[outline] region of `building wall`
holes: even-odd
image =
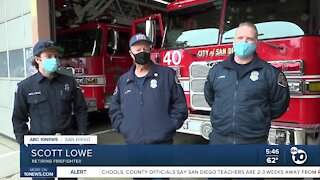
[[[14,137],[11,120],[13,108],[14,94],[16,88],[16,84],[23,79],[33,73],[33,69],[30,63],[32,56],[32,39],[31,6],[31,0],[0,0],[0,133],[12,137]]]

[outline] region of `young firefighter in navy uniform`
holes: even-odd
[[[173,69],[155,64],[150,59],[150,42],[146,36],[142,34],[137,34],[131,37],[129,44],[130,48],[130,54],[134,61],[134,65],[131,67],[130,71],[126,73],[119,78],[117,86],[113,96],[111,105],[109,110],[109,114],[112,124],[116,131],[122,133],[128,145],[129,144],[172,144],[175,133],[183,124],[188,115],[185,96],[183,90]]]
[[[239,25],[234,38],[234,49],[235,53],[231,54],[228,59],[212,67],[209,72],[207,80],[205,84],[204,91],[206,100],[212,109],[210,117],[213,130],[210,135],[210,144],[262,144],[267,143],[268,134],[271,124],[271,119],[277,119],[286,112],[289,104],[290,96],[287,81],[284,74],[278,69],[259,58],[255,52],[257,41],[258,43],[258,33],[254,24],[247,22]]]
[[[33,75],[18,83],[15,95],[14,109],[12,119],[15,136],[18,143],[23,145],[24,139],[24,135],[46,135],[83,134],[87,133],[88,120],[87,119],[87,107],[81,90],[77,87],[75,79],[72,77],[56,73],[56,71],[59,65],[59,61],[57,58],[59,49],[51,40],[40,40],[33,48],[33,60],[32,62],[38,71]],[[72,111],[74,111],[77,122],[78,132],[73,131]],[[30,129],[28,128],[27,123],[30,117]]]

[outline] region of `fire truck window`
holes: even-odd
[[[146,24],[145,22],[141,22],[141,23],[136,24],[136,34],[140,33],[145,34],[145,30]]]
[[[160,26],[158,22],[156,22],[156,39],[155,37],[156,42],[155,47],[152,47],[156,49],[161,48],[162,38],[160,28]],[[140,33],[145,34],[146,34],[145,30],[146,25],[145,21],[137,24],[136,25],[136,34]]]
[[[101,30],[93,29],[89,29],[91,30],[86,30],[74,32],[65,33],[65,34],[57,36],[57,44],[64,48],[64,51],[62,55],[64,57],[81,57],[92,56],[96,56],[100,55],[101,46],[102,40],[102,34]]]
[[[129,39],[130,33],[128,32],[119,32],[119,39],[118,50],[114,53],[119,54],[127,54],[129,51]],[[113,48],[114,44],[113,39],[113,34],[111,30],[107,32],[109,33],[108,34],[107,52],[109,54],[113,54]]]
[[[269,39],[299,36],[304,35],[318,35],[320,20],[319,9],[320,11],[319,0],[300,1],[296,0],[265,0],[262,4],[260,0],[228,0],[224,24],[224,31],[222,43],[228,43],[232,42],[235,31],[239,23],[248,21],[256,24],[259,32],[259,39]]]
[[[168,26],[165,39],[165,43],[164,48],[168,49],[190,47],[217,44],[219,36],[219,27],[221,14],[222,4],[223,0],[217,0],[217,1],[205,3],[200,4],[191,8],[170,12],[168,15]]]

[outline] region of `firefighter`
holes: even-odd
[[[245,22],[240,24],[236,32],[233,45],[235,53],[231,54],[228,59],[212,67],[208,74],[204,89],[205,98],[211,109],[210,117],[213,130],[210,134],[210,144],[260,144],[267,143],[268,134],[271,124],[271,119],[276,119],[285,113],[289,105],[290,96],[287,81],[285,75],[278,69],[266,62],[260,59],[255,52],[256,46],[258,42],[258,33],[255,25],[249,22]]]
[[[176,130],[180,128],[187,117],[187,106],[184,92],[176,75],[176,73],[173,69],[155,64],[150,59],[150,46],[151,42],[144,34],[137,34],[131,37],[129,44],[130,50],[129,52],[134,61],[134,64],[129,71],[120,77],[117,84],[109,111],[109,115],[113,126],[117,132],[123,134],[127,144],[172,144]]]
[[[74,134],[83,134],[87,133],[88,120],[87,119],[87,106],[81,91],[77,86],[74,78],[69,76],[63,75],[55,72],[59,65],[58,54],[62,49],[58,47],[50,40],[40,40],[33,48],[33,58],[32,63],[38,71],[35,74],[18,83],[15,95],[14,107],[12,119],[15,137],[18,143],[23,145],[24,139],[24,135],[61,135],[65,134],[69,135]],[[74,111],[77,122],[78,132],[75,132],[73,128],[75,122],[72,119],[72,111]],[[27,123],[30,118],[30,128],[28,128]]]

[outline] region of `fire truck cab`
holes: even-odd
[[[103,22],[93,22],[87,24],[81,25],[67,29],[58,31],[57,34],[57,44],[64,48],[64,52],[60,61],[61,65],[64,70],[71,70],[83,92],[88,107],[88,111],[94,111],[107,109],[111,101],[111,97],[115,88],[118,79],[123,73],[127,72],[132,64],[132,60],[129,54],[129,49],[128,45],[131,34],[131,28],[128,26],[111,24]]]
[[[289,0],[270,0],[266,1],[252,0],[241,1],[237,0],[177,0],[167,5],[168,17],[161,48],[156,50],[161,64],[174,68],[180,76],[180,81],[187,98],[190,115],[179,132],[200,135],[207,139],[212,129],[209,116],[211,109],[205,101],[203,89],[209,69],[218,63],[226,59],[229,54],[233,53],[232,44],[236,29],[240,22],[250,21],[256,25],[259,35],[259,43],[257,49],[258,56],[284,72],[288,80],[291,95],[290,106],[286,113],[278,119],[274,119],[269,134],[269,144],[320,144],[320,119],[318,111],[320,103],[320,1],[316,0],[303,1]],[[147,35],[156,33],[155,29],[147,26]],[[150,17],[146,22],[151,20],[156,18]],[[144,22],[138,20],[137,24]],[[133,28],[138,25],[134,24]]]

